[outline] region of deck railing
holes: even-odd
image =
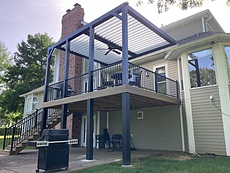
[[[128,72],[129,70],[128,78],[129,82],[128,84],[132,86],[159,93],[173,97],[178,98],[178,82],[167,77],[163,75],[158,74],[143,67],[136,65],[132,63],[129,63]],[[114,87],[122,85],[122,63],[118,62],[102,68],[94,70],[92,73],[93,79],[93,86],[92,90],[95,91],[108,88],[109,87]],[[89,92],[88,87],[88,82],[89,74],[88,73],[80,75],[70,78],[67,81],[67,93],[66,97],[87,93]],[[63,92],[64,81],[53,84],[49,85],[48,90],[48,101],[64,98]]]

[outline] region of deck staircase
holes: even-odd
[[[12,125],[12,126],[5,128],[4,138],[3,147],[1,151],[0,149],[0,154],[9,155],[15,155],[19,153],[28,146],[28,142],[33,141],[39,140],[41,129],[42,117],[43,109],[39,109],[35,111],[35,112],[21,120]],[[48,114],[47,122],[46,124],[46,128],[50,129],[56,126],[61,120],[61,111],[59,110],[50,110]]]

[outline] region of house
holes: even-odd
[[[63,35],[60,41],[49,48],[46,79],[44,91],[43,113],[41,118],[42,128],[46,128],[46,121],[49,109],[55,109],[61,112],[60,128],[69,128],[71,137],[79,139],[79,145],[87,147],[86,159],[93,160],[93,147],[97,147],[95,136],[103,133],[107,128],[111,138],[113,134],[122,134],[122,151],[123,165],[131,165],[130,140],[139,149],[148,149],[182,151],[193,153],[207,153],[230,156],[230,99],[229,91],[230,71],[229,67],[230,59],[230,35],[223,30],[209,10],[203,11],[163,27],[158,28],[134,10],[128,4],[124,3],[92,22],[83,26],[82,20],[84,15],[83,9],[77,3],[74,9],[68,10],[63,19],[74,16],[74,13],[80,13],[73,20],[67,19],[66,23],[79,22],[74,26],[80,26],[77,30],[67,27],[63,27]],[[49,60],[53,55],[56,60],[55,77],[56,81],[52,84],[48,84],[49,74]]]

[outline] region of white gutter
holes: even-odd
[[[210,45],[212,41],[215,41],[215,43],[220,42],[230,42],[230,34],[225,33],[221,33],[217,34],[202,38],[202,39],[195,40],[181,45],[177,45],[177,47],[173,47],[167,54],[165,57],[166,60],[168,60],[172,59],[172,55],[175,53],[179,54],[185,51],[187,51],[191,49],[194,49],[194,45],[197,49],[200,46],[204,45],[202,44],[208,45],[208,42],[210,42]]]

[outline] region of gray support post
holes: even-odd
[[[131,165],[131,155],[130,138],[130,94],[128,93],[122,93],[122,164],[126,166]]]
[[[125,5],[122,9],[122,83],[123,85],[128,84],[128,64],[129,66],[128,59],[128,32],[127,15],[127,9]]]
[[[67,120],[68,106],[67,104],[63,104],[62,106],[62,110],[61,123],[60,127],[61,126],[60,128],[62,129],[66,129]]]
[[[49,84],[50,72],[50,66],[51,56],[53,52],[53,49],[48,49],[47,55],[46,70],[45,82],[44,89],[44,93],[43,102],[47,102],[48,96],[48,88]],[[44,108],[43,110],[42,119],[41,127],[41,131],[40,136],[41,134],[44,128],[45,130],[46,126],[46,123],[48,115],[48,108]]]
[[[66,43],[65,58],[64,75],[63,93],[63,97],[64,99],[67,95],[68,82],[67,79],[68,81],[69,67],[69,60],[70,48],[70,44],[69,40],[66,40]],[[63,104],[62,107],[61,125],[61,129],[66,129],[67,116],[68,106],[67,104]]]
[[[87,132],[86,149],[86,159],[89,160],[93,160],[93,118],[94,112],[93,114],[94,105],[94,101],[93,99],[89,99],[88,101],[87,99]]]
[[[126,166],[131,165],[131,156],[130,137],[130,94],[128,93],[122,93],[122,164]],[[127,12],[128,14],[127,7],[125,6],[123,6],[122,11],[122,83],[123,85],[128,84],[128,38],[128,31]]]
[[[93,158],[93,124],[94,106],[94,101],[93,99],[89,99],[88,101],[87,99],[87,133],[86,150],[86,159],[88,160],[92,160]],[[89,32],[90,32],[89,49],[89,69],[88,86],[88,92],[92,92],[93,90],[93,78],[94,60],[94,29],[91,25]]]

